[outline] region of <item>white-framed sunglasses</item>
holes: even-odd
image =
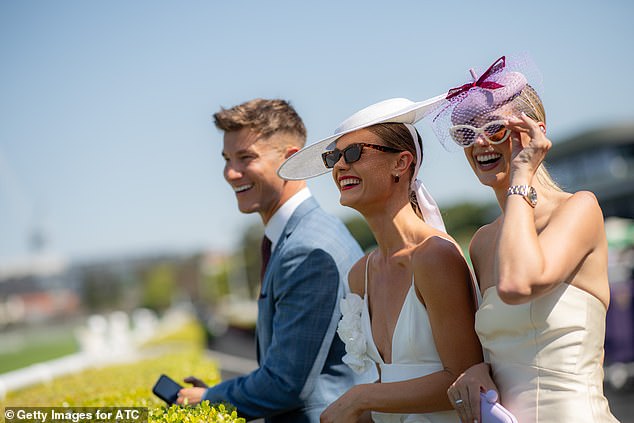
[[[479,128],[469,125],[454,125],[449,128],[449,133],[456,144],[464,148],[466,148],[474,144],[478,136],[481,135],[491,144],[500,144],[507,140],[511,132],[510,130],[505,127],[505,121],[501,120],[496,120],[488,123]]]

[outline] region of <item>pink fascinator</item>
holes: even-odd
[[[473,69],[469,70],[472,81],[449,90],[445,98],[435,111],[430,114],[431,125],[438,139],[446,149],[451,151],[457,148],[450,135],[449,128],[455,125],[469,125],[480,127],[493,120],[509,117],[510,107],[506,108],[521,92],[528,84],[535,88],[541,85],[541,75],[532,61],[527,55],[516,57],[501,56],[481,73]]]

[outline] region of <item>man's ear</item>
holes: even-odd
[[[300,150],[300,148],[296,146],[289,146],[288,148],[287,146],[284,156],[284,158],[287,159]]]

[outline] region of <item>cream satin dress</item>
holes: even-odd
[[[483,346],[485,358],[491,365],[494,379],[499,389],[501,404],[514,414],[520,423],[549,422],[561,423],[568,422],[618,422],[610,412],[608,402],[603,393],[603,373],[602,362],[605,331],[606,308],[602,302],[592,295],[569,284],[562,283],[552,291],[527,303],[519,305],[508,305],[501,301],[494,286],[484,292],[482,303],[476,315],[476,330]]]
[[[365,292],[361,317],[361,329],[367,345],[367,355],[380,367],[381,383],[402,381],[424,376],[442,370],[443,366],[435,346],[428,315],[424,306],[417,297],[413,280],[403,303],[395,328],[392,341],[392,363],[384,363],[373,339],[368,303],[367,290],[368,258],[366,262],[365,283]],[[455,411],[446,411],[422,414],[401,414],[372,412],[373,421],[377,423],[455,423],[460,421]]]

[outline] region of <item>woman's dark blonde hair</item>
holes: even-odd
[[[524,113],[529,117],[538,122],[546,123],[546,113],[541,99],[532,86],[527,85],[511,103],[513,110],[519,113]],[[540,183],[553,189],[561,192],[561,189],[552,178],[543,163],[539,167],[535,175],[535,176]]]
[[[401,123],[381,123],[369,127],[366,129],[378,137],[384,142],[386,146],[400,150],[410,152],[414,158],[410,167],[407,183],[410,184],[413,177],[417,162],[417,158],[416,147],[412,139],[411,133],[405,125]],[[417,214],[421,215],[415,192],[409,189],[409,201],[413,209]],[[421,162],[423,157],[422,139],[416,130],[417,140],[421,149]]]

